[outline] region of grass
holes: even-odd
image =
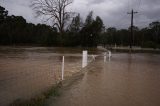
[[[133,52],[131,53],[152,53],[159,54],[160,52],[160,50],[156,49],[144,49],[146,48],[138,49],[134,49],[134,47],[131,51]],[[128,53],[130,52],[130,49],[129,48],[125,49],[121,48],[122,49],[116,48],[118,49],[112,48],[112,50],[111,48],[112,52],[118,52],[122,53],[120,52],[125,53],[123,52]]]
[[[59,89],[61,88],[62,84],[60,83],[55,86],[51,88],[51,89],[39,96],[31,99],[29,100],[24,100],[18,99],[14,101],[14,102],[9,105],[10,106],[44,106],[45,105],[45,101],[52,96],[53,97],[61,96],[60,95]]]

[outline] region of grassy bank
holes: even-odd
[[[59,97],[61,95],[61,91],[63,91],[63,89],[70,86],[78,80],[82,78],[83,78],[85,70],[85,68],[81,70],[81,71],[74,74],[70,77],[69,77],[62,81],[57,84],[47,91],[40,95],[31,99],[27,100],[20,100],[20,99],[15,101],[8,106],[46,106],[48,104],[49,100],[49,98],[52,98],[50,97],[54,98]]]
[[[62,86],[62,83],[61,82],[59,83],[58,84],[54,86],[50,89],[42,94],[38,96],[28,100],[23,100],[19,99],[10,104],[9,106],[44,106],[45,105],[45,101],[52,96],[55,97],[59,96],[60,94],[59,90]]]
[[[122,53],[120,52],[130,53],[128,52],[137,53],[154,53],[159,54],[160,53],[160,49],[156,49],[146,48],[132,48],[130,51],[130,48],[111,48],[109,49],[113,51],[111,52],[118,52]]]

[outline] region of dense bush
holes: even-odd
[[[157,44],[152,41],[146,41],[148,42],[144,42],[144,45],[143,43],[142,48],[151,48],[156,49],[158,45],[155,45]]]
[[[103,20],[98,16],[94,18],[93,16],[93,12],[90,12],[86,18],[84,22],[81,20],[80,14],[79,14],[75,17],[72,19],[71,23],[66,26],[66,31],[62,32],[64,33],[58,33],[57,28],[53,27],[43,24],[38,24],[36,25],[31,23],[27,23],[25,19],[21,16],[9,16],[7,11],[2,7],[0,5],[0,45],[34,45],[55,46],[73,46],[96,47],[97,45],[101,45],[105,46],[108,45],[127,46],[131,44],[131,39],[130,28],[126,29],[121,29],[117,30],[116,28],[112,27],[106,29],[103,24]],[[135,46],[140,46],[146,48],[160,48],[160,22],[157,21],[155,22],[150,23],[148,27],[142,29],[138,29],[140,28],[134,26],[133,29],[134,34],[132,40],[132,45]]]

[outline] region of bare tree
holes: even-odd
[[[46,20],[49,21],[47,20],[52,20],[54,23],[53,27],[54,26],[56,26],[61,34],[62,33],[63,33],[65,25],[70,18],[72,17],[73,13],[74,12],[71,12],[67,11],[67,7],[74,1],[72,0],[33,0],[32,5],[31,5],[35,11],[37,15],[37,16],[46,15],[50,17]]]

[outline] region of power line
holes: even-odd
[[[139,4],[137,8],[137,11],[139,11],[141,7],[142,0],[138,0],[139,2]]]
[[[128,9],[126,10],[130,11],[130,6],[131,8],[130,4],[130,0],[128,0],[128,4],[127,7]]]

